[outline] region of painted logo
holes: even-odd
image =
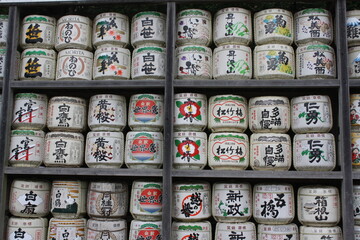
[[[183,102],[179,101],[176,101],[176,105],[179,109],[179,111],[178,118],[182,118],[183,120],[188,121],[192,123],[194,121],[201,121],[202,119],[201,112],[201,108],[202,104],[201,101],[196,102],[188,98],[187,100]]]
[[[194,141],[186,137],[185,140],[181,141],[179,140],[175,140],[175,144],[177,148],[176,158],[181,157],[181,159],[186,161],[189,162],[192,160],[198,161],[199,159],[200,161],[200,153],[199,148],[201,144],[201,141],[199,140]]]
[[[159,185],[157,184],[148,184],[143,187],[145,187],[141,192],[139,200],[138,198],[141,208],[146,212],[153,213],[161,211],[162,207],[162,192]]]
[[[145,161],[150,160],[154,160],[155,153],[157,152],[156,145],[154,142],[154,140],[150,134],[146,133],[140,133],[135,135],[134,139],[130,147],[131,152],[133,159],[134,160]]]
[[[162,239],[160,231],[158,226],[154,224],[145,224],[140,227],[140,230],[136,238],[136,239],[153,240],[158,240]]]
[[[156,118],[159,113],[159,108],[156,103],[156,101],[146,98],[145,98],[137,101],[134,107],[133,112],[135,117],[135,121],[137,121],[145,123],[153,121],[155,121]]]

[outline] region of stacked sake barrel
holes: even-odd
[[[347,20],[346,24],[347,32],[347,40],[349,49],[348,50],[348,64],[349,78],[352,79],[356,79],[360,78],[360,37],[359,33],[360,29],[360,10],[350,10],[352,11],[347,11]]]
[[[8,23],[8,15],[0,15],[0,80],[3,80],[4,78],[4,74],[6,59],[6,49],[7,51],[6,45],[7,41]]]
[[[125,15],[114,12],[101,13],[92,20],[86,16],[74,15],[67,15],[57,19],[41,15],[27,15],[23,20],[20,38],[20,45],[24,50],[21,57],[20,72],[19,80],[122,80],[130,79],[131,75],[133,79],[165,79],[165,21],[166,17],[163,13],[149,11],[137,13],[133,18],[132,24],[131,43],[134,48],[132,61],[130,50],[126,48],[130,45],[130,29],[129,18]]]

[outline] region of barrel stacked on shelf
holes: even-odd
[[[4,74],[6,58],[5,59],[6,51],[7,34],[8,28],[8,15],[2,15],[4,14],[0,15],[0,80],[3,80],[4,78]]]
[[[292,13],[283,9],[267,9],[254,14],[254,41],[256,45],[252,55],[249,45],[252,41],[252,21],[250,11],[241,8],[233,7],[222,9],[215,14],[213,30],[211,24],[212,20],[210,12],[199,9],[189,9],[179,12],[177,18],[177,28],[176,71],[178,79],[230,79],[237,80],[254,78],[259,79],[294,79],[296,74],[297,79],[313,79],[336,78],[336,71],[335,52],[330,45],[333,40],[333,29],[331,13],[324,9],[316,8],[303,10],[295,13],[295,21]],[[209,47],[213,39],[216,46],[213,53]],[[297,45],[296,56],[292,47],[293,42]],[[252,63],[252,58],[254,63],[254,70]]]
[[[20,38],[20,45],[24,50],[21,56],[19,80],[113,80],[131,79],[165,79],[165,73],[165,20],[166,16],[159,12],[149,11],[137,13],[132,20],[132,28],[131,35],[128,16],[114,12],[108,12],[97,15],[93,21],[88,17],[77,15],[67,15],[56,20],[55,18],[41,15],[28,15],[23,20]],[[132,58],[129,48],[130,40],[134,49]]]
[[[348,64],[349,78],[352,79],[356,79],[360,78],[360,37],[359,33],[360,29],[360,10],[350,10],[352,11],[347,11],[347,20],[346,24],[347,30],[347,40],[349,49],[348,50]]]

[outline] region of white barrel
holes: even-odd
[[[359,132],[360,130],[360,94],[350,94],[350,115],[351,131],[354,132]]]
[[[351,145],[352,163],[352,169],[356,171],[359,171],[360,169],[360,133],[358,132],[352,132],[350,133],[351,141]]]
[[[360,225],[360,185],[353,185],[353,208],[354,220],[356,225]],[[359,235],[360,237],[360,233],[359,231]]]
[[[312,186],[303,186],[298,189],[297,204],[297,217],[301,224],[309,226],[333,226],[337,225],[340,220],[341,216],[340,211],[340,206],[341,206],[339,193],[337,188],[333,186],[323,186],[316,185]]]
[[[297,225],[295,224],[277,225],[259,224],[258,227],[258,239],[265,240],[281,239],[288,240],[292,239],[297,240],[299,239],[299,234]]]
[[[173,168],[178,169],[194,169],[201,170],[206,166],[207,162],[207,134],[204,132],[174,132],[174,137],[173,135],[174,143],[173,164]]]
[[[256,238],[256,229],[255,224],[251,222],[237,223],[228,222],[230,223],[217,222],[216,224],[215,237],[214,239],[219,239],[217,240],[226,239],[230,239],[255,240]]]
[[[321,240],[325,239],[338,240],[343,240],[342,231],[340,227],[338,226],[328,227],[324,227],[304,226],[300,226],[300,240]]]
[[[284,44],[291,45],[293,41],[293,16],[291,12],[283,9],[267,9],[255,13],[254,18],[254,40],[257,45],[267,44],[275,42],[280,44]]]
[[[132,220],[131,223],[129,233],[129,240],[149,239],[150,240],[162,239],[162,221],[148,221]]]
[[[334,50],[331,46],[318,42],[311,42],[304,45],[300,45],[296,50],[296,78],[301,79],[321,79],[336,78],[336,59]]]
[[[173,185],[173,194],[172,217],[180,221],[187,221],[189,222],[205,220],[211,216],[211,188],[209,182],[197,181],[192,181],[190,182],[182,182],[184,183],[176,182]]]
[[[10,166],[19,167],[39,167],[42,163],[44,158],[45,146],[45,133],[40,130],[11,130],[10,148],[10,152],[9,161]]]
[[[212,65],[214,79],[220,79],[232,80],[251,79],[253,70],[252,61],[252,52],[250,47],[241,45],[223,45],[214,49],[213,58],[213,67]]]
[[[23,49],[32,48],[38,48],[53,49],[55,45],[56,27],[56,19],[53,17],[41,15],[28,15],[23,18],[22,23],[20,30],[20,40],[19,44]]]
[[[333,134],[329,133],[310,133],[308,134],[295,134],[293,141],[293,164],[295,169],[299,171],[330,171],[334,169],[336,165],[336,152],[335,139]]]
[[[332,109],[331,104],[331,100],[329,96],[325,95],[309,95],[303,96],[295,97],[291,99],[291,127],[293,132],[298,133],[325,133],[330,131],[332,127],[333,123]]]
[[[286,133],[290,128],[290,105],[288,97],[278,96],[262,96],[260,97],[256,97],[250,98],[249,103],[249,126],[250,130],[254,133],[271,133],[269,132],[278,133]]]
[[[56,180],[52,182],[51,197],[51,204],[50,210],[53,217],[58,218],[65,219],[78,218],[86,214],[86,201],[87,187],[87,183],[83,181],[73,180]]]
[[[166,60],[166,48],[161,47],[144,45],[144,46],[137,48],[133,50],[132,60],[131,73],[132,79],[145,79],[143,80],[152,79],[165,79],[166,71],[165,72]]]
[[[216,132],[243,132],[247,129],[248,125],[247,105],[247,101],[244,97],[237,95],[232,95],[216,95],[209,98],[208,119],[208,127],[211,131]]]
[[[175,222],[175,220],[172,224],[171,231],[171,239],[174,240],[197,239],[198,240],[212,240],[212,231],[211,224],[209,221],[189,222]]]
[[[202,131],[206,128],[207,124],[207,99],[206,95],[197,93],[178,93],[174,95],[174,129],[181,131]]]
[[[275,224],[273,225],[289,224],[294,219],[295,215],[294,191],[292,185],[288,184],[265,183],[261,184],[256,184],[253,189],[253,216],[257,223],[264,224]]]
[[[1,14],[0,17],[0,46],[6,46],[7,40],[8,24],[8,15]]]
[[[207,46],[211,44],[212,38],[212,26],[211,13],[205,10],[197,9],[185,9],[187,10],[180,11],[177,15],[176,24],[177,28],[177,32],[176,45],[179,46],[189,45],[193,44]]]
[[[129,25],[129,18],[125,15],[115,12],[104,12],[106,13],[101,13],[96,16],[93,21],[92,36],[92,43],[95,48],[97,48],[102,45],[108,44],[115,45],[119,47],[126,47],[129,43],[130,30]]]
[[[56,64],[56,57],[57,55],[55,51],[51,49],[32,48],[28,48],[22,52],[21,57],[20,69],[19,80],[55,80]]]
[[[317,41],[321,42],[325,44],[331,44],[333,40],[333,28],[332,17],[330,12],[322,8],[309,8],[294,13],[295,37],[294,41],[297,45],[307,43],[313,41]]]
[[[213,39],[216,46],[219,46],[227,44],[236,44],[249,45],[250,42],[252,42],[252,20],[250,11],[242,8],[234,7],[229,7],[220,10],[215,14],[214,19]]]
[[[47,120],[47,126],[50,131],[80,132],[84,131],[87,128],[86,123],[87,122],[86,115],[86,111],[87,109],[86,104],[86,100],[82,98],[65,96],[55,96],[50,99],[49,102]]]
[[[3,80],[4,78],[5,68],[6,60],[6,56],[7,48],[0,48],[0,80]],[[16,65],[18,66],[19,64],[17,63]],[[0,16],[0,19],[1,20],[1,14]],[[1,22],[2,21],[0,21],[0,26],[1,24]],[[16,77],[15,75],[15,79],[17,79]],[[0,30],[1,32],[1,28]],[[18,70],[17,72],[19,72]]]
[[[81,240],[86,239],[86,224],[87,220],[84,218],[73,219],[69,219],[51,218],[49,222],[48,236],[47,239],[66,239]]]
[[[291,165],[292,153],[291,140],[289,134],[271,133],[253,133],[250,138],[250,167],[254,170],[286,171],[290,169]]]
[[[85,152],[85,161],[86,165],[90,168],[120,168],[124,162],[124,158],[123,154],[124,150],[124,134],[121,132],[104,132],[106,131],[96,132],[92,131],[87,133]]]
[[[7,228],[7,235],[6,239],[9,240],[27,239],[36,240],[46,240],[47,233],[48,227],[48,219],[46,218],[24,218],[10,217],[8,221]]]
[[[212,79],[212,50],[206,46],[196,45],[187,45],[180,47],[176,48],[176,66],[175,64],[176,70],[175,77],[179,79],[201,80]]]
[[[92,21],[88,17],[77,15],[67,15],[58,19],[57,24],[56,32],[55,49],[58,51],[65,49],[73,48],[87,50],[92,50]]]
[[[129,204],[128,199],[129,195],[127,183],[115,182],[90,182],[87,194],[87,213],[91,218],[102,219],[117,218],[126,216]]]
[[[131,130],[140,131],[162,131],[164,124],[164,99],[163,95],[157,94],[151,94],[145,93],[143,94],[136,94],[131,96],[129,103],[128,124]]]
[[[164,144],[163,139],[163,135],[161,132],[139,131],[130,131],[126,134],[125,149],[125,163],[128,168],[141,169],[149,168],[154,169],[161,168],[163,161]]]
[[[354,240],[360,240],[360,226],[359,225],[355,225],[354,228]]]
[[[45,150],[44,165],[48,167],[81,167],[84,162],[84,137],[81,133],[61,132],[48,132],[45,137]]]
[[[249,165],[249,140],[247,135],[242,133],[228,132],[224,132],[222,133],[213,133],[209,135],[208,144],[208,164],[211,169],[218,170],[245,170]]]
[[[50,192],[51,188],[50,182],[46,181],[36,181],[29,179],[14,179],[11,185],[10,193],[9,210],[12,215],[19,217],[44,217],[48,215],[49,211]]]
[[[166,15],[162,13],[154,11],[143,11],[145,12],[140,12],[134,15],[132,19],[131,28],[131,43],[134,48],[141,47],[139,46],[146,45],[158,46],[162,47],[165,46],[166,40]]]
[[[359,35],[360,29],[360,10],[350,10],[352,11],[347,11],[346,14],[347,20],[346,18],[347,36],[348,46],[353,46],[360,45],[360,33]]]
[[[218,182],[213,184],[212,193],[212,215],[216,221],[221,222],[236,222],[236,223],[248,221],[252,215],[252,194],[251,185],[248,183],[226,182]]]
[[[161,220],[162,216],[162,210],[163,186],[162,182],[158,181],[140,180],[135,180],[132,185],[130,201],[130,212],[134,219],[138,220],[153,221],[157,220]]]
[[[56,80],[92,80],[93,66],[93,53],[89,51],[78,49],[64,49],[58,53],[56,73]]]
[[[266,44],[264,45],[256,46],[254,50],[254,77],[257,79],[295,79],[295,56],[293,48],[290,46],[282,44]]]
[[[12,127],[15,129],[23,129],[40,130],[44,128],[46,124],[47,114],[47,96],[43,94],[31,93],[16,93],[14,99],[14,103],[12,123]]]
[[[94,54],[93,65],[93,71],[92,75],[94,80],[123,80],[130,79],[131,67],[131,54],[129,50],[124,48],[118,47],[115,45],[103,45],[98,47]]]
[[[87,225],[86,232],[87,240],[109,239],[120,240],[126,240],[127,238],[127,224],[126,220],[120,219],[90,219],[87,221]]]
[[[356,46],[348,49],[348,68],[349,78],[352,79],[360,78],[360,46]],[[359,31],[360,33],[360,30]]]
[[[88,121],[87,119],[89,128],[93,131],[122,131],[126,125],[127,114],[126,105],[126,100],[124,96],[117,95],[111,94],[100,94],[91,96],[89,102]]]

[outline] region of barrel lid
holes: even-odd
[[[250,137],[250,142],[252,142],[256,141],[269,143],[270,142],[288,142],[290,141],[290,137],[288,134],[278,133],[253,133]]]
[[[57,20],[53,17],[42,15],[28,15],[23,18],[23,24],[28,23],[38,22],[42,22],[50,24],[55,25],[56,21]]]
[[[205,10],[199,9],[187,9],[179,12],[177,16],[178,18],[192,16],[208,18],[211,18],[211,13]]]
[[[172,223],[172,227],[173,231],[184,231],[199,232],[204,231],[208,232],[211,231],[211,223],[208,221],[202,221],[198,222],[174,222]]]
[[[28,179],[17,179],[12,182],[12,188],[16,188],[32,190],[43,191],[50,191],[51,187],[51,186],[50,182],[46,181],[35,181]]]
[[[21,58],[37,56],[38,57],[50,57],[55,59],[57,54],[54,50],[50,49],[38,48],[27,48],[29,49],[25,49],[21,54]]]
[[[224,8],[216,12],[215,17],[215,18],[220,15],[222,14],[231,12],[232,13],[240,13],[247,14],[251,16],[251,11],[243,8],[235,7],[226,7],[228,8]]]
[[[330,97],[326,95],[305,95],[307,96],[303,96],[293,97],[291,100],[291,105],[292,105],[304,102],[311,101],[315,101],[319,103],[320,102],[329,102],[330,104]]]
[[[6,15],[0,14],[0,19],[3,20],[8,20],[8,15]]]
[[[101,219],[103,220],[97,219],[89,219],[87,222],[87,226],[89,230],[109,231],[111,232],[120,231],[127,229],[127,224],[126,220],[122,219]]]
[[[321,8],[309,8],[307,9],[306,9],[296,12],[294,16],[297,17],[303,16],[304,15],[306,16],[315,14],[320,15],[328,15],[330,17],[331,13],[325,9]]]
[[[208,182],[202,181],[195,181],[197,182],[189,181],[184,181],[182,182],[178,182],[174,183],[174,189],[176,189],[178,191],[188,191],[192,190],[201,191],[206,191],[210,190],[210,185]]]
[[[128,191],[128,187],[127,184],[123,183],[115,182],[90,182],[89,187],[89,191],[102,192],[111,192],[115,193],[126,192]]]
[[[272,105],[289,105],[289,100],[287,97],[281,96],[263,96],[259,97],[253,97],[249,99],[249,106],[253,106],[253,105],[257,106]]]
[[[329,234],[341,234],[341,229],[339,226],[329,227],[314,227],[304,226],[300,226],[300,234],[314,234],[318,235]]]
[[[16,135],[25,136],[23,135],[28,136],[35,136],[44,137],[45,135],[44,131],[38,130],[12,130],[11,132],[11,136],[18,136]]]
[[[78,15],[65,15],[58,19],[58,25],[66,22],[70,22],[72,21],[84,23],[88,25],[92,25],[92,22],[90,18],[84,16]]]
[[[298,194],[308,194],[312,195],[317,194],[329,195],[333,195],[338,194],[338,190],[337,188],[333,186],[317,185],[309,185],[307,186],[303,186],[299,187],[298,192]],[[329,190],[334,190],[334,192],[330,192]]]
[[[351,53],[360,51],[360,46],[354,46],[356,47],[352,47],[348,48],[348,52]]]
[[[26,218],[14,217],[10,217],[8,222],[8,226],[11,227],[17,228],[20,226],[27,228],[47,228],[48,226],[48,219],[46,218]],[[31,226],[30,224],[31,222]]]
[[[144,11],[142,12],[136,13],[133,18],[133,20],[137,20],[135,19],[145,16],[150,16],[164,18],[166,17],[166,15],[160,12],[154,11]]]
[[[254,18],[258,17],[265,14],[286,14],[292,17],[292,12],[289,11],[284,9],[276,8],[270,8],[272,9],[267,9],[257,12],[254,14]]]
[[[323,139],[330,140],[334,140],[334,135],[330,133],[306,133],[304,134],[295,134],[294,137],[294,141],[298,141],[305,140],[314,139],[312,140],[318,139],[325,140]]]
[[[114,12],[103,12],[105,13],[101,13],[95,16],[94,21],[96,21],[102,18],[107,17],[111,17],[115,16],[115,17],[124,19],[128,21],[128,16],[120,13]],[[96,23],[99,24],[101,23]]]

